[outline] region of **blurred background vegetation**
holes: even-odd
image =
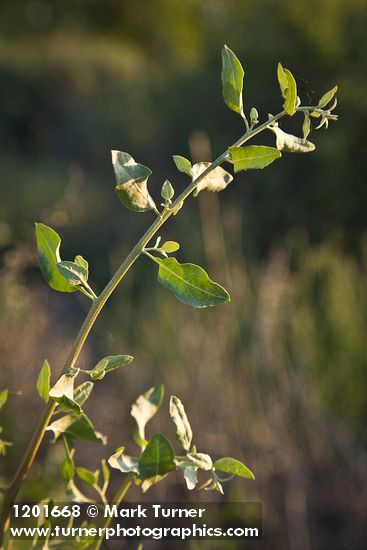
[[[112,148],[124,150],[152,169],[151,192],[158,201],[161,182],[168,177],[179,191],[185,184],[185,176],[177,173],[170,157],[178,153],[198,160],[218,155],[242,133],[241,121],[222,103],[220,77],[220,49],[225,42],[237,53],[245,68],[245,106],[256,106],[262,118],[279,110],[282,102],[276,79],[276,65],[279,60],[295,74],[303,103],[310,104],[337,83],[340,121],[310,137],[318,147],[311,155],[286,155],[265,171],[241,173],[221,196],[203,193],[164,227],[163,236],[181,242],[180,261],[196,261],[231,292],[232,304],[203,312],[187,308],[156,283],[155,267],[142,257],[111,301],[93,331],[80,365],[87,368],[104,355],[122,353],[135,355],[135,365],[99,383],[87,411],[109,439],[107,449],[83,445],[78,454],[81,465],[95,467],[99,459],[125,443],[131,453],[129,404],[152,384],[165,383],[167,392],[181,396],[203,451],[242,458],[255,472],[257,482],[237,481],[226,486],[228,499],[260,499],[264,504],[265,546],[275,549],[363,549],[367,538],[365,521],[367,465],[366,393],[367,265],[367,194],[364,173],[367,103],[366,63],[366,2],[362,0],[210,0],[70,1],[32,0],[0,1],[0,263],[0,386],[22,391],[22,397],[12,397],[3,411],[4,438],[17,442],[1,460],[1,482],[12,474],[42,408],[35,389],[35,377],[46,356],[57,374],[88,307],[83,297],[61,295],[46,288],[36,264],[33,222],[41,221],[54,227],[63,237],[63,258],[80,253],[89,260],[96,289],[101,289],[119,263],[151,221],[151,214],[137,215],[121,208],[115,196],[110,154]],[[49,489],[62,496],[63,486],[56,476],[63,449],[44,443],[23,495],[41,499]],[[151,490],[149,498],[180,499],[187,498],[179,478]],[[153,427],[168,430],[167,400]],[[302,121],[293,119],[282,126],[294,133]],[[270,133],[261,142],[273,144]]]

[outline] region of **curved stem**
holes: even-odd
[[[61,374],[66,372],[75,365],[84,344],[99,314],[107,301],[122,279],[141,254],[148,243],[167,220],[196,188],[199,183],[212,171],[228,159],[229,155],[227,150],[215,160],[195,179],[185,189],[169,207],[163,210],[135,245],[99,296],[95,298],[83,324],[82,325],[71,349]],[[43,438],[46,429],[57,404],[52,401],[47,406],[40,419],[13,479],[5,492],[0,519],[0,547],[1,547],[4,534],[9,522],[10,509],[15,500],[22,482],[31,467]],[[241,146],[275,122],[286,115],[286,111],[282,111],[254,129],[250,129],[233,144],[233,146]],[[315,107],[299,107],[297,111],[308,110],[313,111]]]
[[[122,502],[132,483],[132,479],[129,474],[128,476],[123,482],[117,492],[114,498],[112,503],[118,506]],[[103,533],[108,528],[111,522],[112,518],[110,516],[105,518],[104,522],[101,524],[100,529],[103,529]],[[104,535],[101,535],[96,542],[95,549],[93,550],[99,550],[101,547],[105,537]]]

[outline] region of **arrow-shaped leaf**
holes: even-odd
[[[164,394],[164,386],[162,385],[151,388],[146,392],[138,397],[136,401],[132,406],[131,411],[131,415],[136,421],[136,428],[134,435],[134,439],[139,446],[144,447],[146,443],[145,438],[145,426],[149,421],[157,412],[163,400]]]
[[[114,150],[112,153],[112,161],[116,178],[116,185],[115,189],[118,197],[123,204],[132,211],[143,212],[156,208],[155,204],[147,189],[147,182],[149,177],[152,173],[150,169],[143,165],[136,162],[130,154]]]
[[[190,176],[191,172],[192,166],[190,161],[184,157],[180,155],[173,155],[173,159],[176,166],[178,170]]]
[[[212,192],[218,192],[224,190],[229,184],[233,180],[233,176],[228,172],[221,167],[217,167],[213,170],[199,182],[194,193],[194,196],[197,196],[202,190],[206,190]],[[201,162],[193,165],[191,172],[193,181],[201,174],[206,170],[211,163],[207,162]]]

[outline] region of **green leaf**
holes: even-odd
[[[109,465],[113,468],[117,469],[124,473],[132,473],[139,474],[139,461],[137,458],[124,454],[124,446],[115,452],[108,460]]]
[[[225,457],[215,461],[214,466],[215,470],[219,470],[219,471],[245,478],[255,479],[254,474],[241,462],[235,459],[229,457]]]
[[[83,407],[82,406],[89,396],[93,388],[94,384],[90,381],[86,381],[78,386],[74,391],[74,395],[73,398],[76,403],[81,407]]]
[[[176,469],[174,458],[175,458],[174,451],[170,443],[166,437],[159,433],[153,436],[148,443],[139,460],[139,473],[142,480],[153,478],[161,477]]]
[[[81,255],[77,255],[74,260],[74,263],[78,265],[84,269],[87,273],[86,279],[88,279],[88,274],[89,266],[88,261],[84,259]]]
[[[47,427],[47,431],[52,431],[54,434],[54,442],[63,434],[72,439],[79,439],[103,443],[106,444],[106,437],[94,429],[93,425],[89,418],[84,414],[76,417],[76,416],[69,414],[55,421]]]
[[[37,383],[36,387],[39,395],[47,405],[49,399],[50,383],[50,377],[51,371],[50,366],[47,360],[45,360],[38,376]]]
[[[190,161],[184,157],[179,155],[173,155],[173,159],[176,166],[178,170],[190,176],[191,176],[191,170],[192,166]]]
[[[192,464],[193,465],[200,469],[207,471],[211,470],[213,467],[213,463],[211,458],[208,454],[202,453],[187,453],[186,457]]]
[[[288,115],[292,116],[296,113],[297,91],[297,87],[296,82],[291,72],[287,69],[282,67],[281,63],[279,63],[277,72],[278,80],[283,98],[285,99],[283,106],[284,109]]]
[[[129,209],[138,212],[144,212],[157,208],[147,189],[147,183],[148,179],[151,174],[151,170],[143,165],[138,163],[127,153],[114,150],[112,153],[112,161],[116,178],[116,185],[115,190],[120,201]]]
[[[72,459],[68,456],[67,455],[61,465],[60,470],[61,475],[66,482],[68,482],[72,479],[73,479],[75,472],[75,467]]]
[[[254,169],[263,169],[282,156],[276,148],[264,146],[251,145],[253,146],[241,147],[229,147],[230,161],[234,166],[234,170],[236,173],[243,170]]]
[[[179,250],[180,248],[180,244],[174,241],[167,241],[161,246],[161,250],[162,250],[167,253],[173,253]]]
[[[76,263],[69,261],[62,261],[57,264],[57,268],[62,276],[72,285],[82,285],[86,283],[88,278],[88,271],[83,267],[82,267]]]
[[[311,124],[310,117],[308,111],[304,111],[304,121],[302,127],[303,136],[303,140],[305,141],[310,133],[311,129]]]
[[[167,258],[163,259],[155,258],[155,262],[159,264],[158,279],[161,284],[173,292],[178,299],[185,304],[200,308],[212,306],[230,301],[230,297],[227,291],[221,286],[210,279],[204,269],[191,263],[180,264],[175,258]]]
[[[0,391],[0,409],[5,405],[8,399],[9,394],[9,390],[7,389],[5,389]]]
[[[240,62],[232,50],[231,50],[225,45],[222,50],[222,69],[221,74],[223,97],[226,104],[230,109],[242,115],[243,113],[243,102],[242,95],[244,71]]]
[[[98,482],[98,474],[86,468],[82,467],[76,467],[76,472],[79,478],[87,484],[92,486],[97,484]]]
[[[72,292],[76,291],[76,288],[68,283],[58,270],[57,265],[61,260],[59,250],[60,250],[61,240],[58,234],[51,228],[41,223],[36,223],[35,226],[36,230],[37,250],[39,265],[42,273],[49,286],[55,290],[63,292]]]
[[[90,371],[87,371],[93,380],[99,380],[103,379],[106,374],[116,369],[129,364],[133,361],[133,357],[128,355],[119,355],[115,356],[108,356],[100,360],[94,368]]]
[[[69,413],[71,411],[76,411],[78,413],[81,409],[82,406],[86,400],[89,396],[93,388],[94,384],[90,381],[86,381],[78,386],[78,387],[74,389],[73,400],[70,407],[70,402],[65,399],[63,403],[59,403],[57,411],[58,413],[65,412]]]
[[[323,108],[332,100],[336,93],[338,89],[338,86],[336,86],[322,96],[319,102],[318,107],[322,109]]]
[[[306,140],[287,133],[282,130],[278,127],[269,127],[276,135],[276,143],[277,149],[285,152],[296,153],[306,153],[311,152],[315,150],[315,145],[311,142]]]
[[[144,447],[146,443],[145,440],[145,426],[157,412],[163,400],[164,394],[164,386],[162,385],[151,388],[146,392],[138,397],[136,401],[132,406],[131,411],[131,415],[136,421],[136,429],[134,434],[134,438],[136,442],[140,447]]]
[[[165,200],[166,204],[171,204],[171,199],[173,198],[174,194],[174,189],[172,185],[169,181],[170,180],[165,180],[165,181],[162,186],[161,191],[161,195],[164,200]]]
[[[175,396],[171,396],[170,401],[170,407],[169,407],[171,419],[175,423],[176,427],[176,439],[185,450],[188,451],[190,450],[193,436],[191,427],[189,422],[183,405],[180,399]]]
[[[194,196],[197,196],[202,190],[206,190],[212,192],[218,192],[224,190],[229,184],[233,179],[232,175],[221,167],[217,167],[213,170],[199,182],[194,193]],[[193,181],[199,177],[212,163],[206,162],[201,162],[193,165],[191,172]]]

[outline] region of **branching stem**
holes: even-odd
[[[136,244],[115,273],[107,285],[98,297],[93,297],[93,303],[77,336],[71,349],[61,373],[64,374],[74,367],[86,340],[97,318],[107,301],[122,279],[142,253],[147,245],[170,216],[176,213],[180,206],[193,192],[201,181],[214,169],[230,158],[227,150],[215,160],[195,179],[191,182],[169,207],[160,212],[156,211],[157,216],[155,220]],[[22,482],[32,465],[44,436],[47,427],[57,405],[54,401],[50,401],[40,418],[19,466],[10,484],[4,494],[0,519],[0,550],[1,550],[4,534],[8,526],[11,507],[14,503]],[[286,112],[282,111],[255,128],[249,128],[232,146],[239,147],[266,129],[278,120],[286,116]],[[297,107],[297,111],[313,111],[318,108],[313,106]],[[97,545],[96,550],[101,547]]]

